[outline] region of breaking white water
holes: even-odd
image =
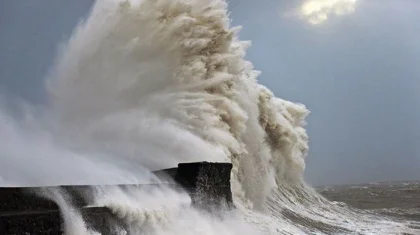
[[[96,2],[88,18],[76,28],[68,42],[63,46],[47,81],[50,102],[43,109],[30,108],[22,118],[11,117],[4,108],[0,114],[0,181],[4,185],[22,185],[145,183],[157,180],[149,171],[174,166],[179,162],[204,161],[232,163],[231,185],[236,209],[218,218],[191,207],[191,199],[185,194],[162,188],[153,193],[137,191],[126,193],[117,190],[98,193],[95,205],[107,206],[130,226],[129,234],[377,234],[419,233],[409,228],[409,223],[395,222],[329,202],[304,184],[305,157],[308,151],[308,137],[304,128],[304,120],[309,112],[304,105],[296,104],[277,98],[265,87],[257,83],[258,71],[253,70],[252,64],[244,59],[245,51],[250,43],[237,40],[238,28],[231,28],[227,12],[227,3],[221,0],[132,0],[128,1],[104,0]],[[96,234],[86,228],[82,219],[59,192],[49,192],[47,196],[54,199],[60,206],[65,220],[66,234]]]

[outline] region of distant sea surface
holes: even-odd
[[[354,185],[350,185],[326,187],[317,188],[319,192],[328,199],[344,206],[349,206],[363,210],[367,210],[372,213],[379,214],[387,217],[391,217],[395,220],[410,221],[418,221],[419,223],[417,228],[420,228],[420,181],[408,181],[404,182],[384,182]]]

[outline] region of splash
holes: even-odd
[[[307,112],[303,105],[296,105],[276,98],[264,87],[257,83],[256,78],[259,72],[253,70],[251,63],[244,61],[245,49],[249,43],[236,40],[237,28],[229,29],[229,21],[226,15],[226,3],[222,1],[142,1],[137,5],[130,2],[119,3],[106,1],[97,4],[87,22],[76,30],[69,42],[50,79],[50,85],[53,116],[58,117],[59,125],[71,130],[81,141],[79,148],[91,148],[85,143],[92,144],[99,151],[116,152],[117,156],[129,158],[131,162],[153,155],[154,164],[145,164],[150,168],[167,166],[162,159],[171,162],[204,160],[217,161],[232,161],[235,181],[252,207],[262,209],[265,199],[272,188],[276,187],[276,180],[300,180],[304,167],[303,158],[307,151],[307,137],[302,125]],[[151,153],[144,152],[155,146]]]
[[[231,184],[236,210],[229,216],[219,219],[191,207],[189,197],[172,191],[157,192],[122,192],[118,190],[103,192],[95,200],[96,205],[106,206],[131,226],[130,234],[254,234],[258,231],[265,234],[324,234],[339,233],[384,234],[409,230],[406,225],[337,205],[327,201],[304,183],[303,174],[308,147],[308,137],[304,128],[305,118],[309,113],[304,105],[292,103],[275,97],[270,90],[257,82],[258,73],[244,57],[249,42],[240,41],[237,36],[240,29],[230,27],[226,2],[221,0],[155,0],[127,1],[106,0],[96,2],[89,17],[77,27],[61,51],[48,79],[49,103],[44,113],[37,121],[39,128],[55,138],[45,141],[61,151],[84,154],[80,158],[99,164],[81,166],[91,169],[95,179],[101,179],[100,171],[108,171],[101,163],[112,167],[112,171],[124,179],[131,175],[137,180],[151,179],[143,175],[147,171],[173,166],[180,162],[197,161],[232,162]],[[56,152],[56,159],[65,159],[60,152]]]

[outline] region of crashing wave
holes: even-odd
[[[45,128],[56,137],[54,141],[64,148],[97,156],[94,160],[109,163],[121,170],[140,177],[139,166],[152,170],[175,166],[178,162],[195,161],[231,162],[233,166],[231,177],[231,186],[236,207],[235,214],[220,221],[191,208],[184,196],[176,194],[157,194],[168,196],[173,205],[167,205],[160,196],[143,194],[126,195],[120,193],[108,195],[106,199],[98,197],[97,203],[108,207],[128,223],[132,224],[133,234],[198,234],[235,234],[244,233],[244,223],[236,222],[238,218],[244,219],[259,231],[268,234],[344,234],[348,233],[377,234],[411,231],[406,224],[386,220],[380,217],[329,202],[304,183],[305,156],[308,152],[308,137],[304,128],[305,118],[309,113],[305,106],[276,98],[269,89],[258,83],[257,79],[259,72],[253,69],[252,64],[244,59],[246,49],[251,43],[238,40],[239,27],[230,27],[226,2],[221,0],[105,0],[96,2],[88,18],[77,27],[68,42],[63,46],[48,80],[50,103],[42,121]],[[146,208],[138,198],[151,201],[152,208]],[[253,234],[257,233],[250,229],[246,233]]]

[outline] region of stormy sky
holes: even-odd
[[[230,0],[230,9],[234,25],[242,25],[241,39],[252,40],[253,45],[248,51],[247,59],[251,60],[257,69],[263,72],[259,79],[279,97],[304,104],[311,110],[307,127],[310,138],[310,151],[307,161],[306,180],[315,185],[389,180],[420,179],[420,82],[420,23],[420,2],[408,0],[238,0]],[[42,0],[24,1],[6,0],[0,2],[0,94],[29,101],[34,104],[42,104],[45,100],[44,79],[55,55],[59,43],[66,40],[75,26],[88,12],[92,2],[87,0],[60,1],[52,0]]]

